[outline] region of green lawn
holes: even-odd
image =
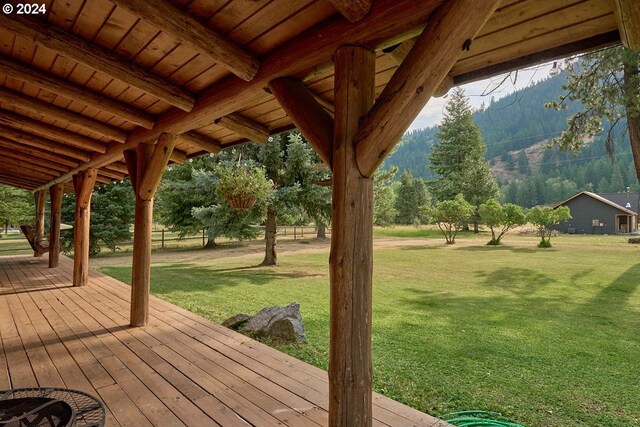
[[[457,245],[446,247],[441,239],[425,238],[423,244],[377,249],[375,253],[373,334],[375,390],[434,415],[465,409],[494,410],[528,426],[640,426],[640,259],[639,248],[625,243],[623,237],[569,236],[558,238],[553,249],[537,250],[535,238],[511,238],[504,247],[484,247],[485,237],[461,237]],[[281,254],[278,268],[254,267],[262,259],[260,254],[221,258],[219,249],[214,259],[177,263],[155,263],[152,268],[152,293],[218,322],[239,311],[252,313],[265,306],[300,301],[309,343],[299,346],[278,346],[281,350],[326,369],[328,352],[328,252]],[[110,265],[101,267],[104,272],[128,283],[130,275],[129,266]]]

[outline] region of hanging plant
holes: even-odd
[[[218,177],[217,191],[220,196],[225,199],[232,208],[238,209],[246,212],[258,201],[267,199],[272,194],[273,188],[273,183],[266,178],[264,170],[255,164],[238,162],[236,163],[224,163],[219,165],[216,169]]]

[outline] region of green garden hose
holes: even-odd
[[[460,411],[446,414],[440,417],[440,418],[453,425],[459,427],[478,427],[482,426],[499,427],[525,427],[521,425],[513,422],[497,419],[503,417],[500,413],[476,410],[469,410],[467,411]]]

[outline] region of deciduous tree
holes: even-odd
[[[548,248],[552,246],[550,241],[553,231],[552,226],[564,221],[567,221],[572,218],[569,207],[561,206],[556,208],[535,206],[527,214],[527,222],[535,225],[541,238],[541,240],[537,247],[544,248]]]
[[[479,206],[479,213],[481,222],[489,228],[493,237],[488,243],[488,245],[500,245],[502,237],[510,230],[518,226],[523,225],[526,221],[526,217],[520,206],[509,203],[502,205],[496,199],[491,199]]]
[[[454,244],[457,233],[463,229],[470,219],[474,212],[474,207],[465,200],[463,194],[459,194],[453,199],[440,201],[432,208],[427,211],[432,222],[436,223],[445,237],[447,244]]]

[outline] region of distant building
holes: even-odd
[[[582,191],[553,207],[566,206],[570,208],[572,219],[554,226],[556,230],[571,234],[623,234],[634,233],[638,231],[638,209],[640,198],[639,194],[629,193],[607,194],[597,194],[586,191]]]

